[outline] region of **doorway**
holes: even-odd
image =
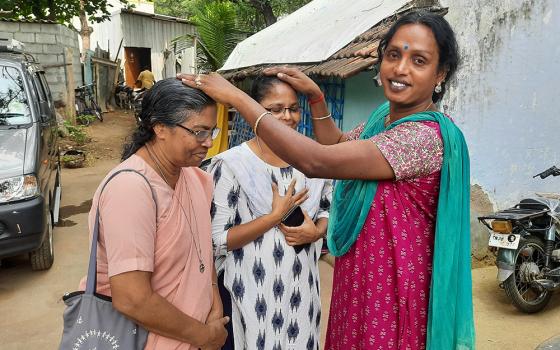
[[[125,59],[125,80],[127,85],[132,88],[137,87],[136,80],[141,71],[143,67],[147,67],[151,70],[151,48],[131,47],[124,47]]]

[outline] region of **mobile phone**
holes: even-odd
[[[294,227],[302,225],[304,222],[304,215],[302,210],[300,206],[295,206],[285,215],[281,222],[285,225],[287,226]]]

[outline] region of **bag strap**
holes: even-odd
[[[122,169],[112,174],[103,185],[99,194],[97,206],[93,233],[92,238],[92,243],[88,267],[87,280],[85,294],[93,295],[96,291],[97,281],[97,245],[99,237],[99,220],[100,218],[99,201],[104,190],[108,183],[117,175],[124,172],[132,172],[141,176],[149,185],[154,202],[156,206],[156,214],[157,212],[157,202],[155,193],[146,176],[136,170],[130,169]]]

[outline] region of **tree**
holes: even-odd
[[[192,17],[195,7],[197,6],[193,6],[194,1],[190,0],[155,0],[154,3],[154,9],[155,13],[186,19]],[[203,3],[201,7],[203,7]]]
[[[197,53],[198,67],[205,71],[217,71],[225,62],[225,61],[238,42],[243,39],[242,32],[238,29],[236,19],[236,10],[233,3],[226,1],[212,2],[207,4],[201,9],[196,10],[195,15],[191,17],[191,21],[195,24],[198,34],[194,35],[189,34],[177,38],[172,41],[176,42],[186,40],[192,41],[197,48]]]
[[[289,14],[293,12],[312,0],[230,0],[234,3],[237,16],[240,20],[238,24],[239,28],[250,33],[255,33],[276,22],[279,17]],[[178,17],[189,18],[193,16],[196,11],[213,2],[220,2],[224,0],[155,0],[155,9],[156,13]]]
[[[0,16],[7,18],[49,20],[65,24],[69,24],[73,17],[79,17],[81,9],[81,0],[1,0],[0,5]],[[107,0],[89,0],[83,2],[83,11],[88,14],[88,19],[93,22],[100,22],[108,18],[110,14],[109,10],[111,7]],[[128,0],[118,0],[123,4],[127,5]]]
[[[80,34],[82,41],[82,54],[86,55],[85,54],[90,48],[90,38],[93,31],[93,27],[89,26],[87,18],[87,14],[85,10],[85,0],[80,0],[80,8],[79,17],[81,25]]]

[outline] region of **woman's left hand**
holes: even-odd
[[[302,207],[302,211],[304,216],[304,222],[301,226],[293,227],[287,226],[283,224],[280,224],[279,227],[281,231],[284,235],[287,243],[291,246],[299,245],[303,244],[312,243],[316,241],[323,237],[312,219]]]
[[[207,318],[206,324],[210,323],[211,322],[222,318],[223,317],[223,305],[219,296],[219,291],[217,286],[213,284],[213,293],[214,293],[212,306]]]

